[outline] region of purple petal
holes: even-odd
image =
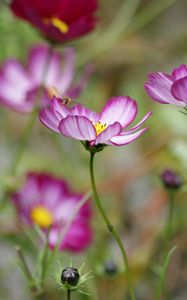
[[[51,101],[51,107],[54,112],[58,118],[59,120],[66,117],[69,114],[71,114],[71,112],[62,102],[62,100],[55,97],[53,97],[53,99]]]
[[[123,128],[127,126],[135,119],[137,112],[137,103],[129,97],[126,97],[120,96],[118,97],[113,97],[107,101],[107,102],[100,115],[99,121],[103,124],[107,123],[105,124],[109,125],[112,124],[116,122],[120,123]]]
[[[72,110],[70,110],[72,115],[84,116],[88,118],[88,119],[94,123],[98,123],[97,122],[99,118],[99,114],[96,114],[98,113],[92,111],[84,106],[80,104],[76,104],[78,105],[72,106],[74,107],[70,109]]]
[[[117,135],[119,135],[122,130],[122,125],[121,127],[120,123],[116,122],[114,124],[110,125],[105,129],[107,130],[105,130],[98,135],[96,139],[95,144],[96,145],[100,143],[104,143],[111,139],[113,137]]]
[[[85,117],[81,116],[73,116],[69,115],[64,119],[62,119],[59,125],[59,129],[60,131],[64,136],[71,137],[78,140],[86,140],[91,141],[95,139],[96,137],[96,132],[94,127],[91,121]]]
[[[61,58],[59,54],[53,50],[53,51],[54,52],[50,53],[52,51],[49,46],[43,45],[42,46],[38,46],[31,49],[29,56],[29,63],[28,67],[30,71],[31,75],[33,79],[36,84],[40,85],[43,83],[46,87],[50,87],[53,86],[58,79],[60,74],[60,64]]]
[[[73,48],[69,48],[65,51],[63,60],[64,60],[63,70],[61,71],[61,75],[58,79],[58,81],[53,84],[63,92],[63,94],[67,93],[67,92],[70,87],[72,83],[75,71],[75,52]]]
[[[172,73],[172,77],[173,77],[177,80],[183,78],[187,76],[187,68],[185,64],[181,64],[180,66],[174,69]]]
[[[111,139],[107,144],[110,145],[122,146],[130,143],[134,141],[135,140],[144,133],[147,129],[148,128],[144,128],[138,131],[138,132],[126,135],[125,132],[118,136],[116,136],[112,138]]]
[[[184,78],[177,80],[172,86],[171,91],[174,97],[180,101],[183,101],[181,105],[183,104],[183,105],[187,104],[187,77],[184,77]]]
[[[146,91],[151,98],[156,101],[165,104],[172,104],[181,106],[182,105],[181,102],[177,101],[173,96],[171,93],[171,89],[173,82],[174,84],[174,80],[170,75],[160,72],[156,73],[153,73],[149,75],[149,81],[145,83],[145,85],[144,86]]]
[[[128,133],[126,132],[131,133],[135,131],[140,128],[145,121],[152,115],[152,112],[151,111],[147,113],[142,120],[133,127],[127,131],[123,132],[126,134]]]
[[[40,112],[39,117],[40,121],[48,128],[56,132],[59,132],[58,125],[59,127],[59,120],[51,108],[46,108],[44,109]]]

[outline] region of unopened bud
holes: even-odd
[[[66,268],[62,271],[61,278],[61,282],[62,284],[66,284],[66,283],[71,286],[76,286],[78,284],[80,276],[78,270],[76,268],[68,267]]]

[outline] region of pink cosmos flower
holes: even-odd
[[[29,173],[24,184],[20,190],[12,195],[12,199],[17,209],[18,215],[21,220],[28,225],[38,224],[45,233],[47,233],[47,228],[51,225],[49,236],[49,246],[53,249],[58,241],[59,237],[63,230],[77,204],[83,196],[71,191],[69,185],[63,180],[52,177],[52,176],[40,173]],[[74,219],[64,239],[60,244],[60,250],[64,249],[76,252],[82,251],[91,243],[92,236],[90,224],[91,218],[91,210],[90,205],[87,201],[81,208]]]
[[[53,51],[49,59],[49,47],[45,45],[40,45],[32,48],[29,53],[27,66],[22,66],[21,63],[14,59],[10,59],[5,62],[0,71],[0,103],[19,112],[30,113],[37,106],[43,107],[47,106],[50,102],[51,97],[53,93],[52,88],[54,86],[63,91],[64,94],[67,94],[74,98],[76,98],[86,86],[89,77],[92,71],[92,67],[90,65],[86,67],[85,71],[79,83],[73,86],[72,86],[75,70],[75,54],[72,48],[67,49],[64,54],[62,67],[62,58],[60,54],[53,50]],[[39,99],[38,91],[42,86],[44,89],[43,95]]]
[[[163,72],[151,73],[149,76],[149,81],[145,83],[145,89],[149,96],[154,100],[161,103],[166,104],[171,104],[179,106],[183,106],[187,105],[187,66],[183,64],[178,67],[173,69],[172,73],[171,74],[161,73]]]
[[[130,129],[126,129],[136,118],[138,107],[137,103],[129,97],[120,96],[109,99],[100,114],[94,112],[79,103],[72,108],[69,108],[63,104],[61,100],[54,97],[49,108],[42,110],[40,114],[40,119],[43,124],[50,129],[60,133],[65,136],[73,138],[85,142],[85,146],[91,147],[96,146],[96,148],[102,145],[112,145],[121,146],[130,143],[138,138],[146,129],[146,128],[138,130],[141,126],[151,114],[151,112],[147,113],[145,117],[136,125]]]
[[[98,7],[97,0],[41,0],[13,0],[11,4],[11,8],[14,13],[17,17],[21,18],[27,21],[35,27],[39,29],[48,39],[59,42],[64,42],[83,36],[95,28],[96,18],[94,15]]]

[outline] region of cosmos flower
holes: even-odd
[[[129,97],[120,96],[109,99],[100,114],[92,111],[81,104],[77,104],[71,108],[69,108],[63,104],[61,100],[54,97],[49,108],[42,110],[40,114],[40,119],[43,124],[50,129],[60,133],[65,136],[73,138],[77,140],[84,141],[85,145],[91,147],[99,145],[112,145],[121,146],[130,143],[138,138],[146,129],[146,128],[138,130],[141,126],[151,114],[151,112],[147,113],[145,117],[136,125],[130,129],[126,128],[135,120],[138,109],[137,103]]]
[[[59,236],[62,232],[78,202],[82,199],[82,195],[72,192],[68,184],[64,180],[55,178],[49,175],[41,173],[29,173],[24,184],[21,189],[12,195],[12,200],[16,207],[20,220],[24,223],[30,226],[36,224],[47,234],[48,228],[50,225],[49,244],[51,248],[54,248],[59,238]],[[92,236],[90,225],[91,217],[91,210],[90,205],[87,201],[81,208],[75,217],[64,239],[60,244],[60,250],[64,249],[76,252],[84,250],[91,242]]]
[[[92,68],[89,64],[85,69],[85,71],[79,83],[72,85],[75,71],[75,54],[73,49],[69,48],[65,51],[63,59],[59,53],[53,50],[51,56],[49,57],[50,48],[45,45],[40,45],[32,48],[29,53],[27,66],[23,66],[20,62],[14,59],[10,59],[5,62],[0,71],[0,103],[19,112],[30,113],[36,106],[43,107],[48,105],[52,96],[54,93],[53,88],[54,86],[63,91],[63,93],[68,94],[75,99],[86,86],[89,77],[92,72]],[[43,90],[42,96],[38,93],[42,86]],[[63,64],[61,64],[63,60]]]
[[[172,104],[178,106],[186,106],[187,104],[187,66],[183,64],[178,67],[173,69],[173,70],[171,74],[167,74],[162,72],[153,73],[149,74],[149,79],[150,80],[145,83],[145,89],[148,95],[154,100],[161,103],[166,104]]]
[[[95,28],[96,18],[94,15],[98,7],[97,0],[55,0],[39,0],[41,1],[33,0],[13,0],[11,4],[11,8],[14,13],[17,17],[21,18],[27,21],[42,32],[49,40],[60,42],[65,42],[83,36]]]

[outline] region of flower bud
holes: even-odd
[[[67,284],[71,286],[76,286],[78,284],[80,276],[78,270],[76,268],[69,267],[65,268],[62,272],[61,277],[61,283],[63,284]]]
[[[182,180],[181,176],[180,176],[173,171],[168,169],[169,170],[165,170],[161,175],[161,178],[166,188],[176,189],[181,187],[182,183],[183,183]]]
[[[109,275],[115,275],[118,271],[117,265],[112,261],[107,261],[109,262],[106,262],[104,269],[106,274]]]

